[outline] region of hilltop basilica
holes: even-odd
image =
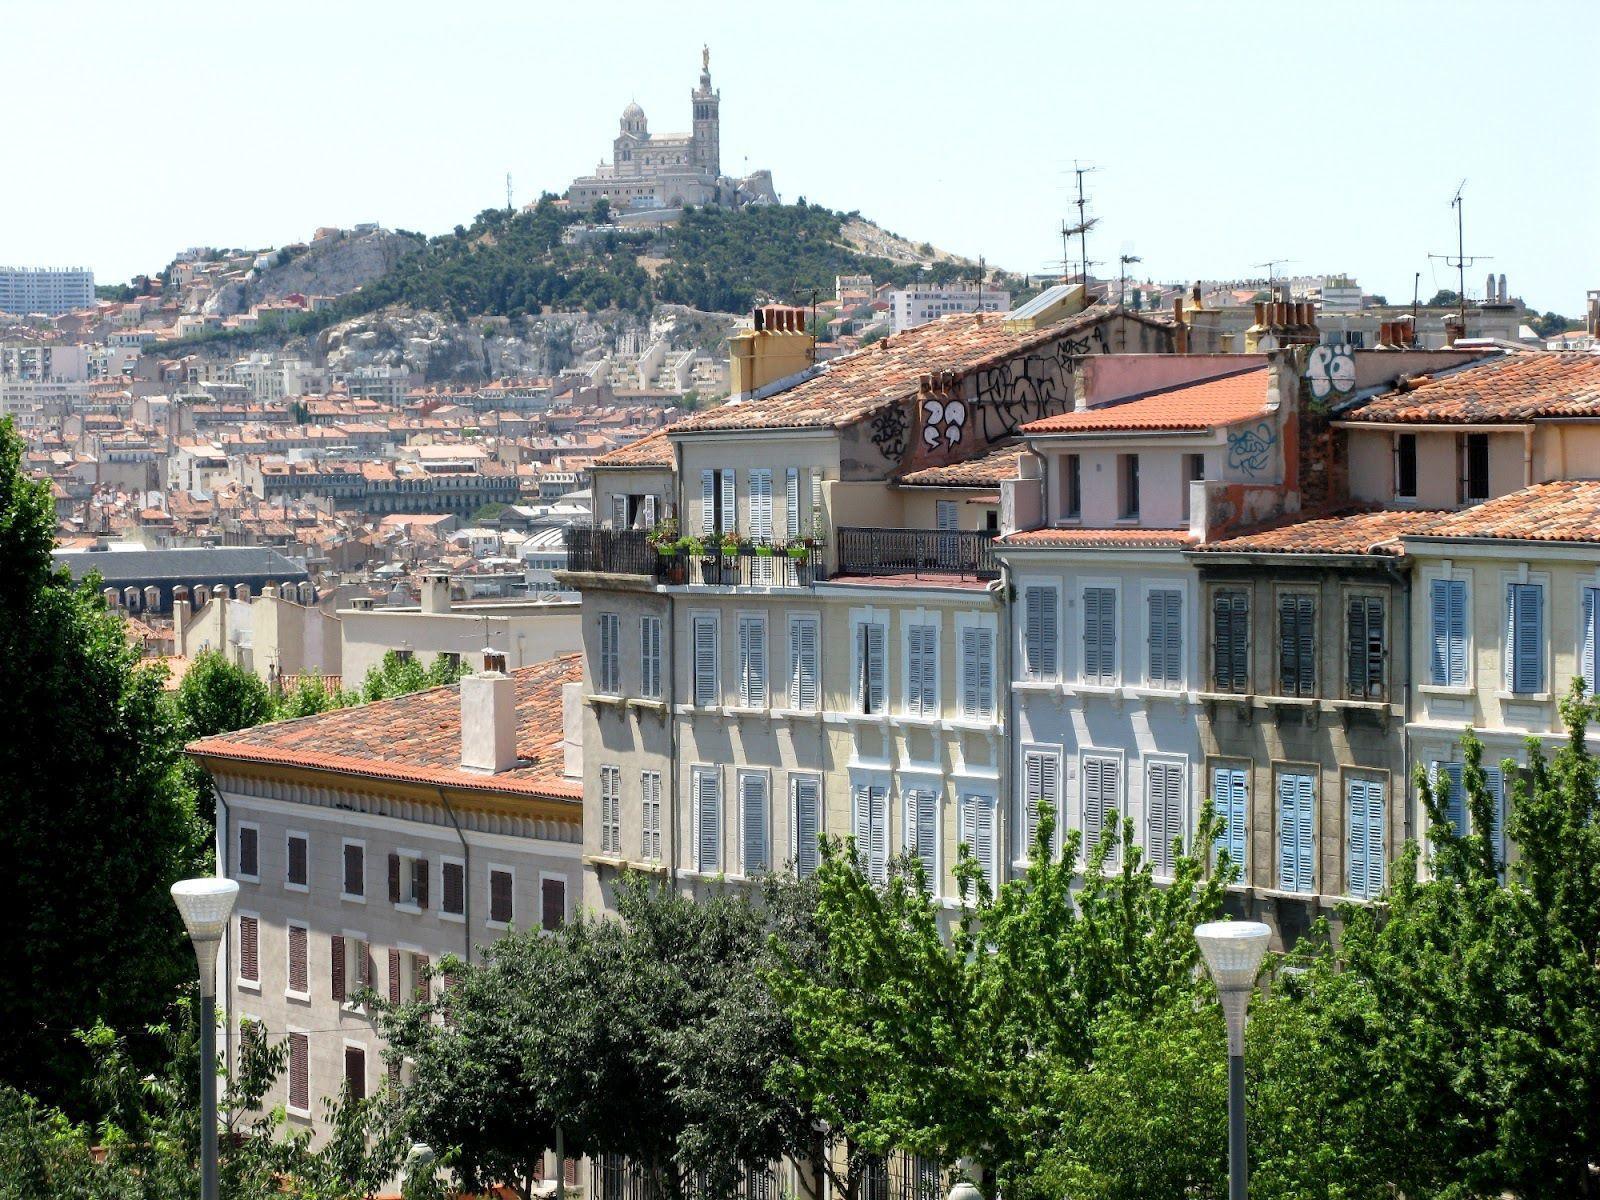
[[[744,204],[777,202],[770,171],[760,170],[741,180],[723,176],[720,167],[720,92],[712,89],[709,68],[709,49],[704,48],[698,85],[691,93],[692,133],[651,136],[644,110],[636,103],[630,103],[622,113],[611,162],[598,164],[594,174],[574,179],[565,196],[575,206],[588,207],[601,198],[608,199],[614,211],[678,209],[687,205],[736,207]]]

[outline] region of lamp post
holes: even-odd
[[[232,879],[209,877],[178,881],[170,890],[193,944],[199,968],[200,998],[200,1075],[202,1114],[201,1137],[201,1200],[218,1200],[218,1125],[216,1075],[215,987],[217,955],[240,888]]]
[[[1208,969],[1218,989],[1228,1028],[1229,1070],[1229,1200],[1246,1200],[1248,1171],[1246,1144],[1244,1068],[1244,1038],[1249,1000],[1270,939],[1270,928],[1263,923],[1222,921],[1197,925],[1194,934]]]

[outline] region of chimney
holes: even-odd
[[[1445,318],[1444,323],[1445,343],[1447,348],[1454,346],[1457,340],[1465,335],[1465,325],[1457,316],[1452,315]]]
[[[769,306],[753,310],[753,328],[735,333],[729,340],[731,392],[735,398],[746,397],[778,381],[805,371],[815,360],[815,338],[806,330],[803,310],[779,306]]]
[[[1182,293],[1174,298],[1173,311],[1175,327],[1174,352],[1178,354],[1187,354],[1189,350],[1188,328],[1185,319]]]
[[[190,604],[186,596],[175,599],[173,605],[174,655],[180,658],[185,657],[186,649],[185,627],[188,623],[190,618]]]
[[[1505,274],[1501,273],[1498,278],[1498,292],[1499,302],[1503,305],[1509,303],[1509,296]]]
[[[516,744],[518,728],[515,681],[506,673],[505,654],[486,647],[483,652],[483,668],[479,673],[463,677],[460,686],[461,763],[463,769],[493,774],[510,769],[519,763]]]
[[[429,614],[442,614],[451,612],[450,582],[448,574],[443,572],[430,572],[423,575],[421,581],[421,604],[423,612]]]

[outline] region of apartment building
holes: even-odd
[[[922,856],[935,894],[954,901],[957,846],[965,841],[997,882],[1006,861],[1008,773],[1003,695],[1008,613],[990,546],[999,521],[1000,482],[1016,470],[1015,432],[1025,420],[1067,410],[1083,358],[1108,330],[1156,351],[1171,345],[1164,326],[1108,309],[1075,310],[1069,302],[1013,323],[974,314],[931,324],[816,367],[798,313],[768,311],[731,345],[735,402],[700,414],[595,462],[596,513],[612,515],[598,530],[574,530],[569,583],[583,592],[585,794],[593,811],[584,836],[589,902],[601,907],[623,865],[662,871],[688,889],[715,878],[746,879],[791,862],[802,874],[814,865],[817,834],[854,835],[873,873],[903,848]],[[690,542],[662,553],[638,526],[648,510],[675,519]]]
[[[0,267],[0,312],[18,315],[40,314],[56,316],[78,309],[92,307],[95,303],[94,278],[92,270],[80,267],[60,268]]]
[[[394,1002],[442,986],[427,973],[447,953],[473,962],[481,947],[512,929],[556,928],[578,903],[582,796],[576,774],[568,775],[562,690],[580,675],[573,655],[507,674],[503,658],[489,654],[480,672],[451,687],[209,738],[188,747],[218,786],[216,861],[242,888],[218,966],[229,1063],[253,1028],[288,1041],[288,1068],[266,1101],[283,1105],[293,1128],[322,1131],[322,1099],[336,1097],[345,1085],[357,1096],[372,1094],[399,1065],[384,1063],[384,1042],[360,996],[369,985]]]

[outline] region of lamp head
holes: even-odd
[[[196,943],[220,940],[227,927],[239,890],[239,883],[229,878],[207,877],[179,881],[172,886],[171,893],[190,937]]]
[[[1195,937],[1212,978],[1221,992],[1246,991],[1253,987],[1270,940],[1270,927],[1260,922],[1217,921],[1196,926]]]

